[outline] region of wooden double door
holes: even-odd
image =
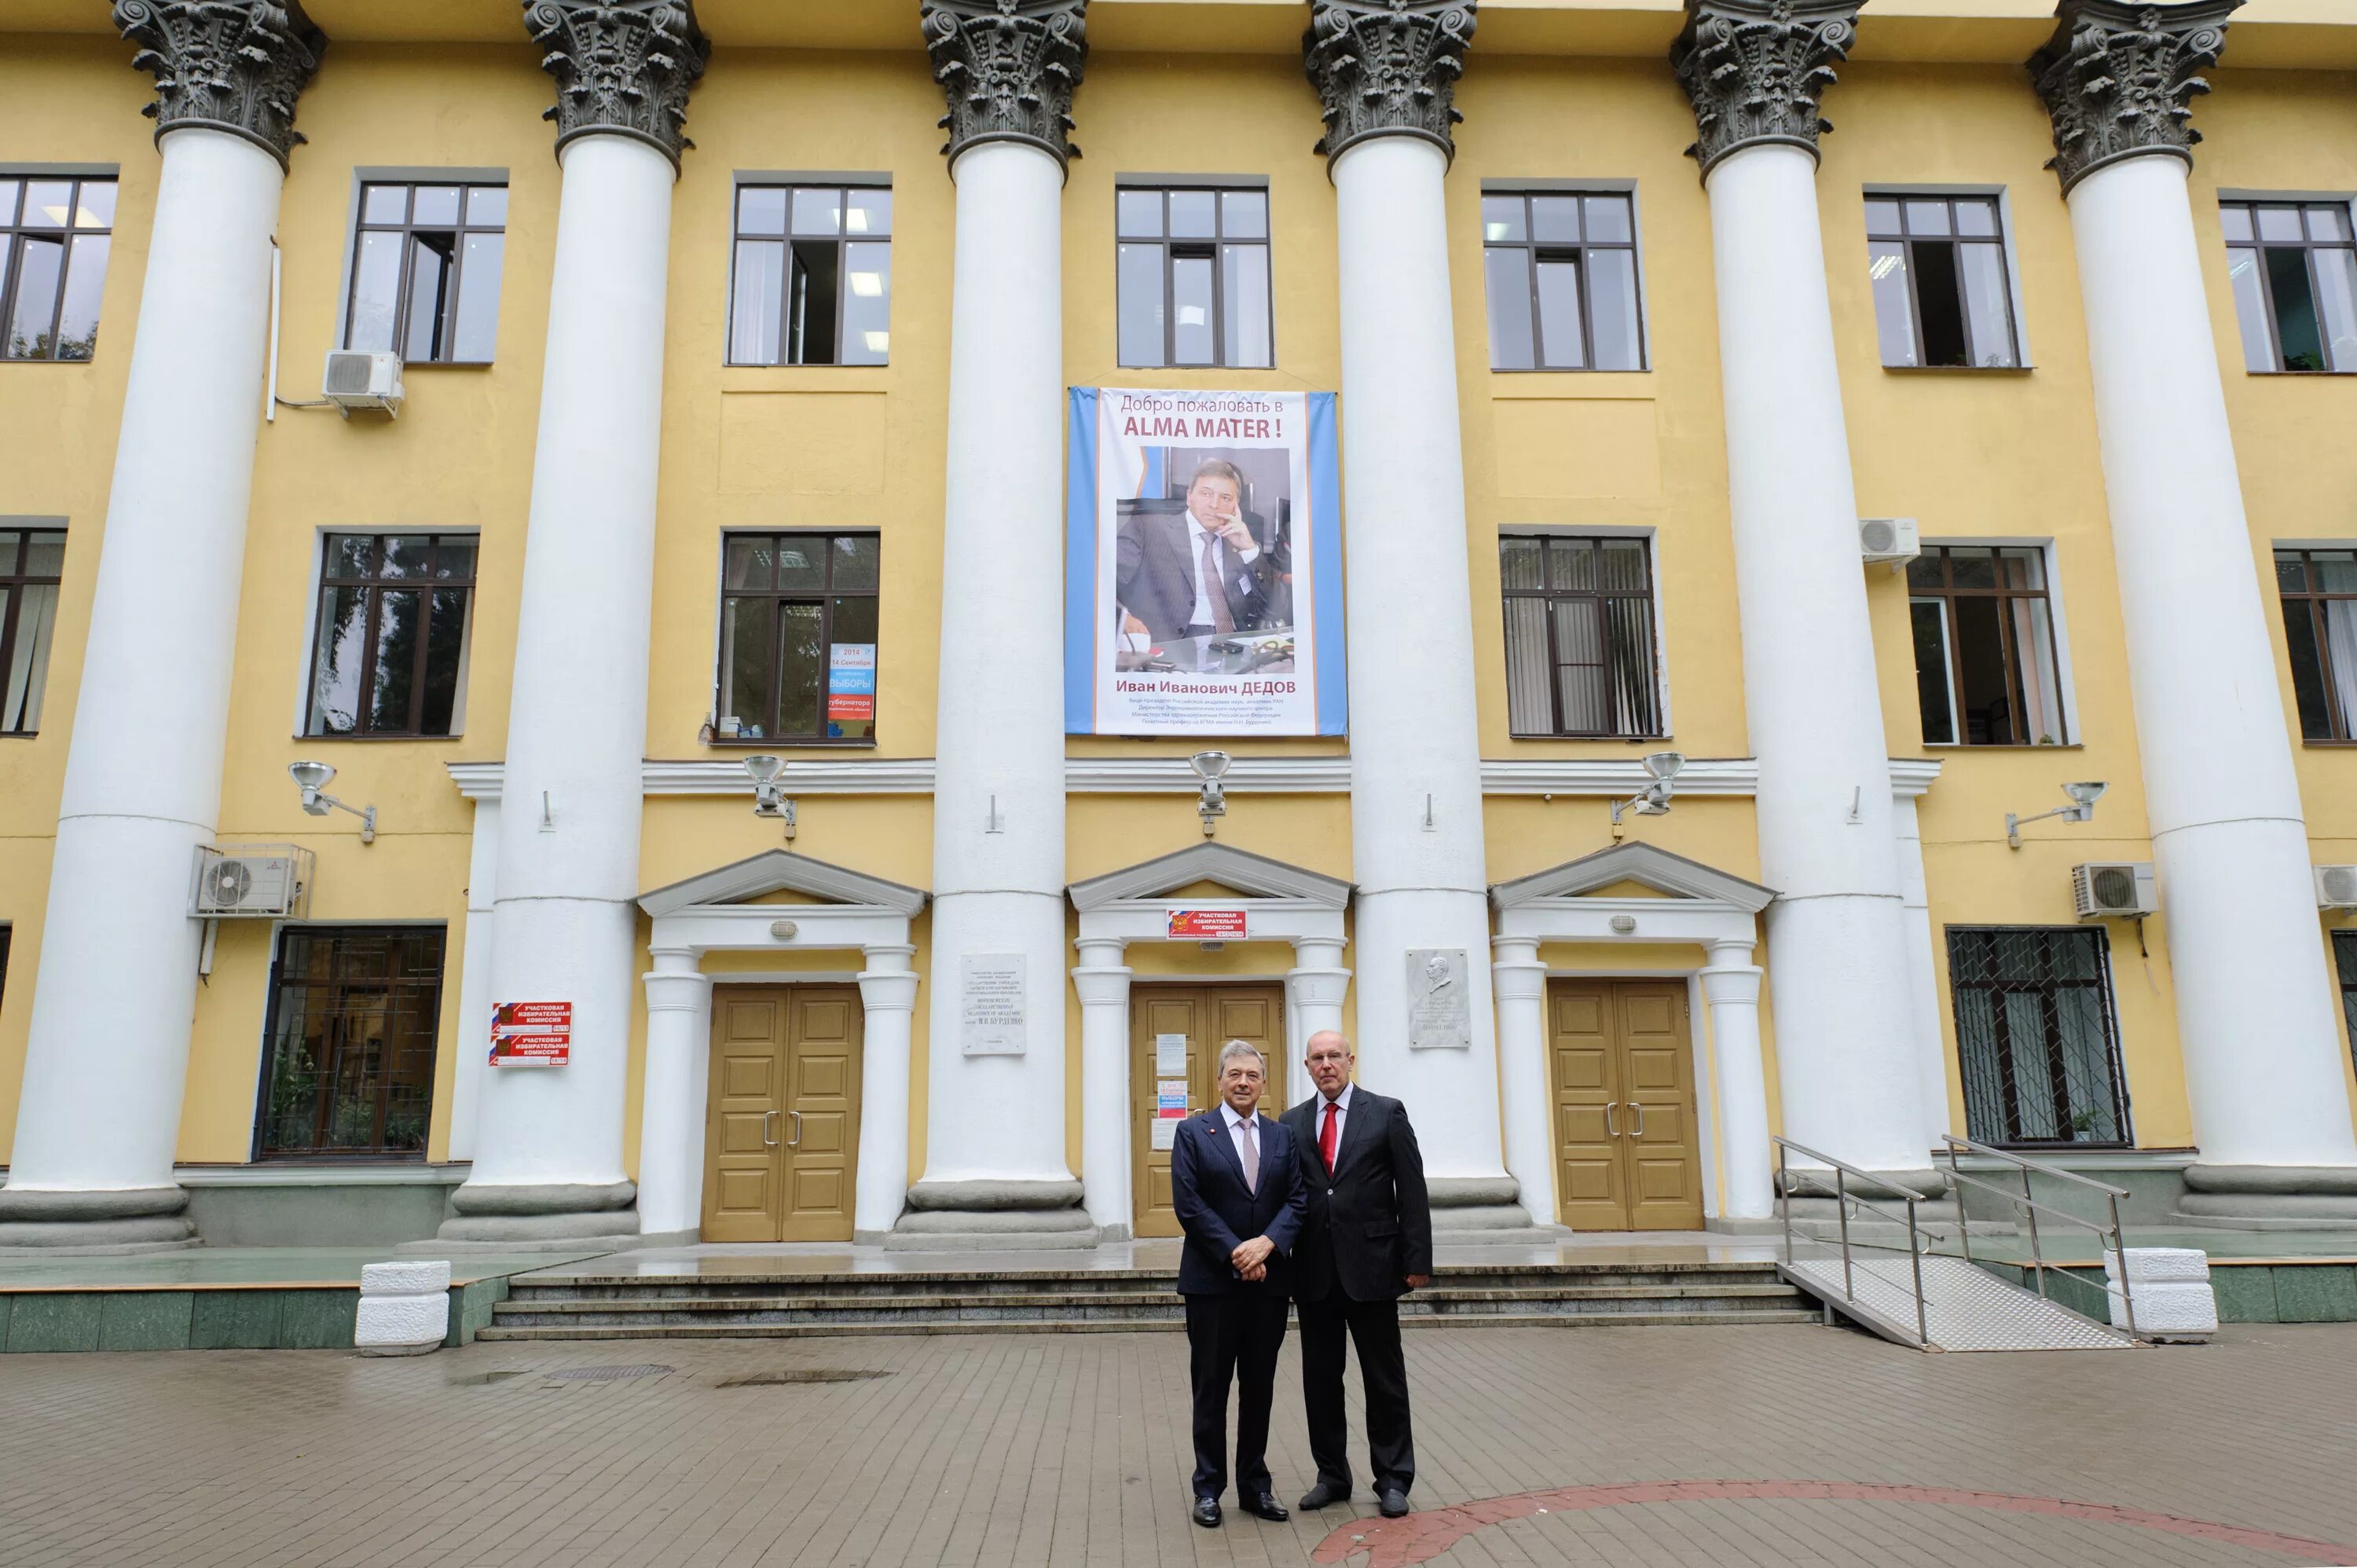
[[[1267,1058],[1267,1076],[1261,1102],[1262,1112],[1274,1117],[1285,1109],[1284,1069],[1286,1048],[1283,986],[1259,983],[1198,985],[1157,983],[1132,986],[1133,1197],[1135,1234],[1139,1237],[1177,1237],[1182,1233],[1171,1204],[1170,1155],[1167,1141],[1157,1147],[1154,1131],[1162,1084],[1185,1080],[1188,1113],[1198,1113],[1218,1103],[1216,1085],[1218,1054],[1230,1039],[1243,1039]],[[1162,1038],[1176,1036],[1184,1040],[1184,1074],[1160,1072]]]
[[[1704,1220],[1687,989],[1684,981],[1557,980],[1548,983],[1548,1009],[1557,1150],[1558,1219],[1575,1230],[1695,1230]]]
[[[853,1233],[863,1012],[856,985],[725,985],[715,987],[702,1237],[708,1241],[849,1241]]]

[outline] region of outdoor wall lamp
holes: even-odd
[[[1226,815],[1223,787],[1221,780],[1231,766],[1232,757],[1223,751],[1207,750],[1191,755],[1189,766],[1201,782],[1197,809],[1205,836],[1211,836],[1216,831],[1216,820]]]
[[[784,796],[781,777],[785,768],[784,760],[773,755],[763,754],[745,757],[743,765],[753,784],[756,800],[754,815],[782,820],[784,838],[791,841],[796,836],[796,801]]]
[[[1671,808],[1674,779],[1683,768],[1685,759],[1682,754],[1674,751],[1650,753],[1642,758],[1642,765],[1652,780],[1647,787],[1627,800],[1613,800],[1609,808],[1612,836],[1617,840],[1623,836],[1622,812],[1632,808],[1638,815],[1666,814]]]
[[[2018,828],[2029,822],[2059,816],[2067,820],[2083,822],[2092,820],[2094,802],[2106,791],[2106,781],[2081,781],[2066,783],[2061,786],[2072,803],[2023,818],[2008,811],[2006,815],[2007,841],[2010,848],[2018,850],[2021,847]]]
[[[308,815],[326,816],[333,810],[340,810],[361,818],[361,843],[372,844],[376,831],[376,809],[372,804],[363,808],[354,808],[324,792],[324,788],[336,775],[336,768],[329,765],[314,761],[296,761],[288,765],[288,773],[300,788],[302,808]]]

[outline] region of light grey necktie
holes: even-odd
[[[1246,1119],[1240,1123],[1245,1135],[1242,1146],[1242,1160],[1248,1190],[1256,1194],[1260,1160],[1257,1144],[1255,1122],[1252,1119]]]

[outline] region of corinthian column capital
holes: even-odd
[[[1450,127],[1463,118],[1453,107],[1453,90],[1476,24],[1476,0],[1313,0],[1311,24],[1303,38],[1304,70],[1321,97],[1326,132],[1314,149],[1332,160],[1351,145],[1372,136],[1405,134],[1434,142],[1454,157]]]
[[[116,0],[112,18],[124,38],[140,47],[133,66],[156,75],[157,97],[142,111],[158,122],[156,138],[174,129],[199,126],[231,133],[263,146],[285,167],[292,147],[306,138],[293,128],[297,99],[314,73],[328,38],[292,0]]]
[[[689,91],[705,72],[711,48],[694,16],[693,0],[525,0],[524,21],[533,41],[544,48],[543,66],[558,82],[558,100],[543,116],[558,124],[557,148],[581,134],[604,134],[626,135],[655,145],[678,167],[683,148],[693,145],[683,134]]]
[[[1855,40],[1859,0],[1686,0],[1686,24],[1671,48],[1670,62],[1692,102],[1699,134],[1688,150],[1706,177],[1716,165],[1734,152],[1760,144],[1800,145],[1815,156],[1820,134],[1833,128],[1818,113],[1821,95],[1836,79],[1832,64],[1845,58]]]
[[[1070,141],[1071,97],[1082,76],[1087,56],[1084,25],[1087,0],[921,0],[921,24],[937,80],[944,91],[948,111],[939,123],[950,134],[942,151],[952,160],[974,143],[1012,140],[1039,147],[1063,164],[1081,153]]]
[[[2190,124],[2190,98],[2212,90],[2198,71],[2217,62],[2224,44],[2227,18],[2243,0],[2207,0],[2164,5],[2110,0],[2062,0],[2055,36],[2027,62],[2051,120],[2056,156],[2045,166],[2057,171],[2065,195],[2088,173],[2123,158],[2162,153],[2191,163],[2190,147],[2202,137]]]

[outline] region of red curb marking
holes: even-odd
[[[1363,1552],[1369,1555],[1368,1568],[1405,1568],[1428,1562],[1483,1527],[1543,1512],[1579,1511],[1626,1505],[1691,1501],[1780,1499],[1904,1502],[1966,1507],[2123,1524],[2266,1551],[2304,1555],[2312,1562],[2357,1563],[2357,1547],[2110,1505],[1925,1486],[1833,1482],[1720,1479],[1624,1483],[1569,1487],[1491,1498],[1407,1515],[1403,1520],[1357,1520],[1337,1528],[1314,1550],[1314,1562],[1337,1564]]]

